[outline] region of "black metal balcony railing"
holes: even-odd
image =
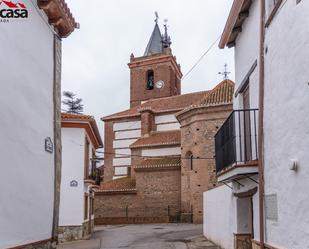
[[[215,136],[216,169],[217,173],[221,171],[227,167],[233,164],[245,163],[250,161],[257,160],[258,156],[257,151],[257,129],[258,113],[258,109],[246,109],[242,110],[234,110],[227,119],[219,130]]]

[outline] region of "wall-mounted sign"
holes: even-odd
[[[78,182],[76,180],[72,180],[70,183],[70,187],[77,187],[78,186]]]
[[[45,151],[51,153],[53,153],[53,143],[50,137],[46,137],[48,138],[45,138]]]
[[[278,208],[277,195],[275,194],[271,194],[269,195],[265,195],[265,205],[266,215],[266,219],[277,221],[278,221]]]

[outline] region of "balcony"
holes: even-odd
[[[258,109],[246,109],[242,110],[234,110],[219,130],[215,136],[216,171],[219,182],[227,182],[258,173],[258,167],[257,169],[258,161],[257,139]]]

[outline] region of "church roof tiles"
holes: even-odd
[[[177,117],[182,114],[185,113],[190,110],[197,108],[205,107],[220,106],[218,105],[232,104],[233,98],[234,89],[234,85],[235,85],[233,81],[226,79],[228,80],[224,80],[221,82],[210,91],[201,99],[195,103],[191,105],[188,106],[182,110],[177,113],[176,116]]]
[[[140,138],[132,144],[131,144],[130,148],[150,147],[154,147],[158,146],[162,147],[163,146],[169,146],[174,145],[172,146],[180,145],[181,141],[181,137],[180,130],[171,130],[173,131],[155,132],[151,133],[151,135],[146,137],[142,137]]]
[[[148,169],[171,168],[179,168],[181,164],[181,158],[179,157],[165,157],[163,158],[149,158],[144,160],[136,166],[134,168],[135,170],[144,169]]]
[[[97,192],[121,192],[132,191],[136,190],[136,184],[135,180],[130,177],[126,177],[122,178],[116,179],[113,180],[101,183],[100,189],[98,190],[95,191]]]
[[[200,100],[207,95],[210,91],[202,91],[200,92],[190,93],[168,97],[152,99],[144,103],[137,106],[124,111],[113,114],[109,116],[103,117],[102,120],[108,120],[140,116],[140,111],[146,109],[151,110],[155,113],[160,113],[175,112],[180,111],[189,106],[195,103]]]

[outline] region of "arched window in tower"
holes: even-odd
[[[187,164],[186,162],[187,166],[188,171],[189,170],[193,170],[193,159],[194,159],[193,155],[191,151],[188,151],[186,154],[185,158],[186,157]]]
[[[146,89],[148,90],[152,90],[154,87],[154,74],[153,70],[148,70],[147,73],[147,80]]]

